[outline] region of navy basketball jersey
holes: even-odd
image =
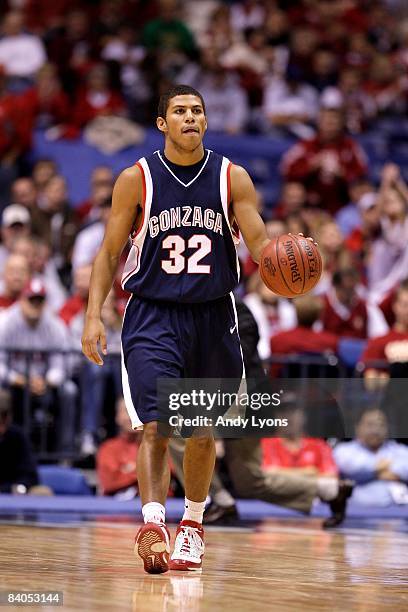
[[[122,287],[133,294],[148,299],[190,303],[205,302],[227,295],[239,282],[239,264],[235,246],[239,241],[236,227],[231,228],[228,218],[228,209],[230,202],[230,172],[231,164],[227,158],[206,149],[203,163],[198,167],[197,174],[188,182],[183,182],[173,171],[162,152],[157,151],[147,158],[141,158],[137,163],[141,171],[143,180],[143,213],[141,225],[131,236],[132,246],[122,275]]]

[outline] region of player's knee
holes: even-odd
[[[148,445],[153,446],[158,449],[167,449],[169,439],[159,434],[156,422],[152,422],[144,425],[143,432],[143,443]]]
[[[198,436],[189,438],[186,442],[186,446],[194,449],[199,450],[205,453],[211,451],[215,444],[213,437],[209,436]]]

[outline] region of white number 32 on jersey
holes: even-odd
[[[178,235],[170,235],[165,238],[162,243],[162,248],[169,250],[169,259],[163,259],[161,263],[162,269],[169,274],[178,274],[184,271],[187,263],[187,273],[198,274],[196,273],[209,274],[211,271],[211,266],[206,264],[199,264],[200,261],[211,252],[212,246],[212,241],[206,234],[195,234],[187,240]],[[193,249],[197,250],[188,257],[184,255],[186,248]]]

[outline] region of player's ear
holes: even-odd
[[[157,127],[161,132],[166,133],[168,132],[167,124],[166,120],[162,117],[157,117],[156,122]]]
[[[204,131],[206,131],[208,127],[207,119],[206,115],[205,118]]]

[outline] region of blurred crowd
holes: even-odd
[[[78,136],[79,131],[100,115],[121,116],[142,124],[154,122],[158,96],[174,82],[190,84],[202,92],[206,101],[210,130],[235,134],[248,130],[276,135],[290,133],[304,138],[313,136],[319,107],[342,107],[346,127],[352,135],[372,128],[385,117],[403,117],[407,110],[408,14],[406,3],[386,0],[246,0],[239,2],[204,0],[192,3],[175,0],[105,0],[88,2],[57,0],[51,4],[45,0],[3,1],[0,38],[0,101],[2,112],[0,136],[0,157],[10,165],[30,148],[32,127],[47,129],[50,138]]]
[[[370,182],[367,157],[354,137],[392,118],[403,121],[408,111],[408,10],[405,2],[366,0],[248,0],[241,2],[154,0],[106,0],[90,2],[31,0],[2,2],[0,49],[0,323],[0,384],[11,389],[15,423],[22,423],[27,416],[25,389],[29,388],[29,413],[40,429],[49,412],[56,414],[58,428],[53,450],[70,455],[74,438],[81,456],[93,456],[106,432],[106,409],[109,413],[111,432],[115,429],[115,403],[121,399],[120,360],[108,357],[103,369],[86,362],[78,356],[92,263],[100,245],[109,215],[115,177],[109,166],[96,166],[90,179],[88,199],[73,208],[65,179],[52,158],[29,162],[34,129],[45,130],[48,139],[75,138],[99,116],[115,116],[147,126],[155,120],[157,98],[174,82],[195,86],[205,97],[210,130],[234,134],[246,131],[295,140],[280,161],[282,187],[279,200],[264,209],[261,196],[259,204],[270,238],[288,232],[312,235],[319,244],[324,263],[324,274],[314,293],[292,301],[277,297],[264,286],[243,244],[239,251],[243,274],[238,293],[251,312],[259,330],[258,352],[262,361],[293,354],[342,355],[345,342],[352,340],[352,370],[357,364],[374,387],[385,383],[392,365],[408,362],[408,189],[398,165],[388,162],[381,170],[380,184]],[[115,283],[102,312],[110,354],[120,353],[121,318],[127,299],[119,281],[127,252],[125,248]],[[273,456],[291,464],[282,445],[267,451],[265,469]],[[78,355],[45,354],[49,351],[77,350]],[[315,455],[327,452],[318,445],[312,449]],[[29,362],[24,351],[32,351]]]

